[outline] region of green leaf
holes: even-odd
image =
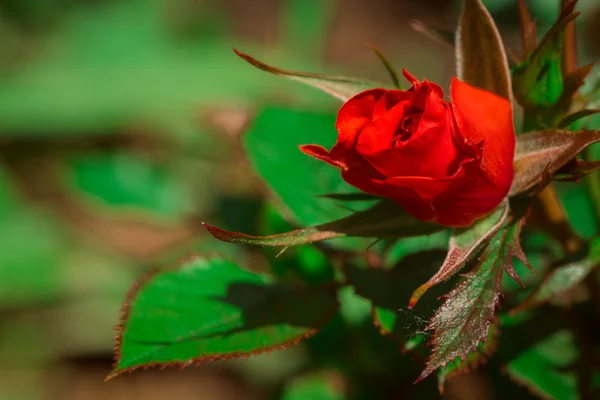
[[[565,116],[558,124],[557,127],[563,129],[568,129],[569,127],[582,119],[584,119],[594,115],[600,113],[600,110],[596,109],[584,109],[577,111]]]
[[[283,400],[342,400],[346,398],[344,391],[342,377],[333,372],[321,372],[299,377],[295,379],[285,387],[284,392],[281,398]]]
[[[571,332],[567,331],[559,331],[539,342],[519,355],[505,367],[509,377],[520,384],[525,386],[532,392],[543,398],[562,400],[579,400],[576,373],[571,369],[578,356],[575,340]]]
[[[422,236],[418,236],[400,239],[388,250],[384,253],[384,268],[392,268],[407,256],[427,251],[433,251],[437,250],[442,251],[447,251],[449,239],[450,239],[450,229],[445,229],[434,234]]]
[[[495,211],[486,217],[475,222],[471,227],[465,228],[454,229],[450,239],[448,253],[444,262],[436,274],[435,274],[424,284],[415,290],[410,300],[409,308],[413,307],[425,293],[429,288],[442,282],[447,280],[459,271],[471,259],[477,254],[505,223],[508,216],[509,205],[505,200]]]
[[[592,271],[600,265],[600,239],[596,239],[592,245],[591,249],[587,257],[581,260],[553,269],[549,273],[540,284],[521,304],[511,311],[511,314],[528,310],[539,306],[560,297],[564,293],[572,289],[582,282]]]
[[[462,11],[459,21],[456,38],[457,77],[467,83],[486,90],[508,99],[512,99],[511,81],[507,57],[501,37],[493,19],[481,0],[462,0]]]
[[[564,49],[564,38],[565,30],[569,23],[575,19],[577,15],[574,11],[575,2],[572,2],[560,15],[557,21],[544,37],[525,63],[516,68],[513,79],[516,100],[524,107],[533,107],[548,108],[556,105],[562,97],[565,84],[562,66],[562,56]],[[528,42],[530,47],[532,38],[528,38]]]
[[[600,141],[600,130],[582,130],[578,131],[556,130],[548,130],[528,133],[517,136],[516,154],[514,163],[515,169],[515,174],[509,196],[513,196],[529,189],[539,183],[543,182],[545,175],[552,175],[565,165],[587,146]]]
[[[332,285],[316,286],[287,285],[274,283],[269,277],[243,270],[233,263],[217,259],[209,260],[197,257],[180,265],[176,270],[160,272],[151,276],[134,288],[126,303],[122,322],[118,328],[115,366],[109,377],[144,366],[163,365],[189,365],[196,362],[244,356],[287,346],[312,335],[324,324],[328,322],[337,309],[336,290]]]
[[[349,215],[351,211],[334,199],[323,198],[322,196],[336,194],[361,194],[358,190],[345,182],[338,170],[302,153],[297,146],[312,143],[331,148],[338,137],[334,127],[336,118],[334,114],[302,111],[273,107],[266,107],[260,111],[247,132],[243,136],[244,151],[256,172],[268,188],[275,206],[286,219],[299,226],[312,226],[339,219]],[[353,240],[344,240],[343,245],[347,248],[354,248],[367,245],[365,241]],[[374,203],[366,201],[352,204],[352,209],[359,211],[367,208]]]
[[[515,281],[519,279],[511,260],[515,257],[526,263],[526,259],[520,244],[519,237],[523,222],[522,218],[512,216],[511,220],[505,223],[504,227],[497,231],[483,252],[477,264],[451,292],[443,296],[444,302],[435,312],[426,329],[434,331],[430,343],[433,347],[425,368],[417,380],[417,382],[423,379],[440,367],[444,366],[458,358],[463,361],[467,359],[469,353],[476,350],[480,342],[484,342],[488,336],[490,327],[495,322],[495,310],[499,303],[500,292],[503,272],[507,272]]]
[[[287,70],[282,69],[269,65],[257,60],[250,56],[234,49],[235,53],[252,65],[264,71],[277,75],[282,76],[319,89],[335,98],[345,102],[355,95],[368,89],[389,87],[389,85],[384,84],[367,80],[338,76],[332,76]]]
[[[339,220],[312,227],[298,229],[290,232],[268,236],[254,236],[237,232],[231,232],[203,223],[206,229],[217,239],[228,242],[264,246],[287,247],[347,236],[382,238],[397,238],[415,236],[432,233],[444,229],[440,225],[418,221],[404,211],[394,202],[388,200],[384,200],[367,210],[358,212]]]
[[[88,154],[71,159],[68,177],[71,187],[76,190],[78,195],[84,194],[88,198],[107,206],[124,210],[143,211],[166,217],[180,217],[186,212],[192,209],[192,198],[183,181],[162,165],[153,164],[142,156],[131,153],[100,153],[96,154]]]
[[[588,186],[592,186],[595,176],[591,176],[584,179],[588,185],[580,184],[575,185],[561,182],[557,182],[553,185],[557,188],[560,200],[564,208],[569,221],[576,234],[587,240],[591,239],[600,233],[600,219],[597,214],[599,210],[594,202]]]

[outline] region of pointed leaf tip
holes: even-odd
[[[515,173],[509,196],[513,196],[528,190],[540,183],[544,183],[544,174],[552,176],[570,161],[581,151],[589,145],[600,141],[600,130],[582,130],[578,131],[558,130],[550,130],[527,133],[517,136],[517,142],[515,160]]]
[[[462,10],[456,34],[456,51],[457,73],[458,78],[476,87],[487,90],[507,99],[512,99],[511,81],[507,55],[499,32],[493,19],[481,0],[462,0]]]
[[[391,201],[384,200],[366,210],[354,213],[344,218],[321,225],[299,229],[285,233],[267,236],[255,236],[237,232],[231,232],[203,223],[204,227],[217,239],[228,242],[263,246],[288,247],[345,236],[368,237],[405,237],[416,236],[433,233],[442,230],[443,226],[431,223],[424,223],[413,218]]]
[[[389,86],[378,82],[348,77],[319,74],[281,69],[267,64],[256,59],[234,48],[234,52],[243,59],[252,65],[264,71],[296,81],[317,88],[330,95],[344,102],[348,100],[355,95],[366,90],[376,88],[386,88]]]
[[[396,88],[402,90],[402,86],[397,72],[389,60],[374,44],[367,40],[367,45],[369,46],[379,59],[382,63],[386,69],[395,87]]]

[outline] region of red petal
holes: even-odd
[[[372,89],[360,93],[350,99],[340,108],[336,122],[336,127],[338,134],[338,139],[335,148],[343,148],[347,150],[353,149],[356,138],[358,134],[364,126],[371,122],[374,110],[377,103],[386,93],[386,89]],[[336,151],[332,148],[332,152]]]
[[[402,69],[402,72],[406,80],[408,81],[414,86],[419,82],[417,78],[405,69]]]
[[[335,159],[331,157],[331,153],[323,147],[318,145],[309,144],[299,146],[300,150],[304,153],[313,157],[319,160],[326,162],[331,165],[338,168],[343,169],[347,168],[344,162]]]
[[[498,190],[508,193],[514,174],[513,166],[516,141],[511,104],[508,100],[484,90],[473,87],[453,77],[451,88],[451,100],[456,121],[460,134],[471,143],[485,142],[482,159],[482,168],[486,176],[493,184],[498,186]]]

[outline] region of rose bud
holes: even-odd
[[[413,87],[408,90],[369,89],[354,96],[342,106],[337,117],[336,126],[338,134],[337,142],[330,151],[320,146],[311,144],[300,146],[303,152],[340,169],[344,180],[364,192],[391,199],[419,220],[435,222],[445,226],[460,227],[470,226],[474,221],[492,212],[508,194],[513,178],[513,164],[516,140],[510,101],[506,99],[453,78],[450,93],[451,102],[447,102],[439,85],[426,81],[419,81],[407,71],[402,72]]]

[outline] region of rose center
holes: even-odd
[[[402,119],[394,135],[393,143],[396,145],[400,143],[408,141],[415,129],[416,125],[415,116],[407,116]]]

